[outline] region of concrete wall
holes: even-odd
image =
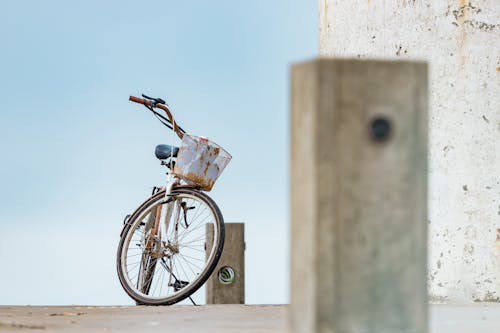
[[[429,251],[428,284],[431,300],[455,303],[465,303],[475,301],[500,301],[500,88],[500,0],[459,1],[441,0],[348,1],[332,0],[319,0],[319,56],[330,56],[391,59],[402,58],[426,60],[430,62],[429,173]]]

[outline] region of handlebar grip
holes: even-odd
[[[133,96],[130,96],[129,98],[129,102],[130,101],[141,104],[146,105],[148,104],[146,100],[145,99]]]

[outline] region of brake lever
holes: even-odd
[[[148,96],[144,94],[142,94],[142,97],[150,100],[155,102],[155,104],[166,104],[166,103],[163,99],[159,98],[153,98]]]

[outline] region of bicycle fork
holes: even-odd
[[[161,211],[159,225],[160,232],[158,233],[160,240],[160,242],[164,241],[168,242],[167,247],[172,246],[173,248],[168,248],[175,253],[179,251],[175,249],[178,245],[178,229],[180,206],[175,197],[172,196],[172,190],[174,186],[179,183],[179,178],[174,175],[169,175],[168,178],[164,199],[162,203],[167,203],[165,210],[163,204],[158,207]],[[173,238],[168,240],[168,231],[172,215],[174,209],[174,223]],[[170,242],[172,240],[171,244]]]
[[[159,225],[160,247],[166,246],[170,254],[166,257],[170,260],[168,265],[163,257],[160,258],[161,263],[169,273],[169,278],[168,285],[173,287],[176,292],[186,286],[188,282],[180,280],[173,272],[172,261],[172,256],[179,252],[179,245],[178,232],[180,213],[181,209],[183,209],[182,204],[173,197],[171,193],[174,185],[179,184],[179,178],[174,175],[169,175],[166,188],[164,202],[167,203],[166,209],[163,208],[163,204],[158,207],[161,211]],[[168,231],[173,212],[173,221],[174,223],[172,235],[173,234],[172,240],[168,238]],[[196,306],[196,304],[193,299],[189,296],[190,301]],[[172,279],[175,281],[172,284]]]
[[[141,288],[149,283],[153,276],[154,272],[149,272],[149,263],[151,260],[155,261],[160,259],[165,263],[163,257],[166,255],[170,262],[172,255],[178,252],[178,235],[177,231],[180,206],[171,194],[173,188],[179,181],[177,177],[173,175],[169,175],[164,198],[156,208],[155,210],[150,212],[150,217],[148,220],[146,228],[149,231],[143,235],[144,246],[138,282]],[[168,229],[174,208],[175,208],[174,221],[175,225],[172,239],[168,239]],[[173,273],[169,269],[170,276]],[[171,280],[172,276],[168,279]]]

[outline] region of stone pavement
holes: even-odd
[[[254,332],[271,333],[287,332],[287,305],[205,305],[196,307],[190,306],[152,307],[138,306],[131,307],[99,306],[0,306],[0,332],[12,332],[17,333],[28,332],[32,333],[41,332],[124,332],[144,333],[151,332],[170,332],[189,333],[193,332],[216,333]],[[500,303],[480,303],[466,306],[430,305],[430,333],[500,333]]]

